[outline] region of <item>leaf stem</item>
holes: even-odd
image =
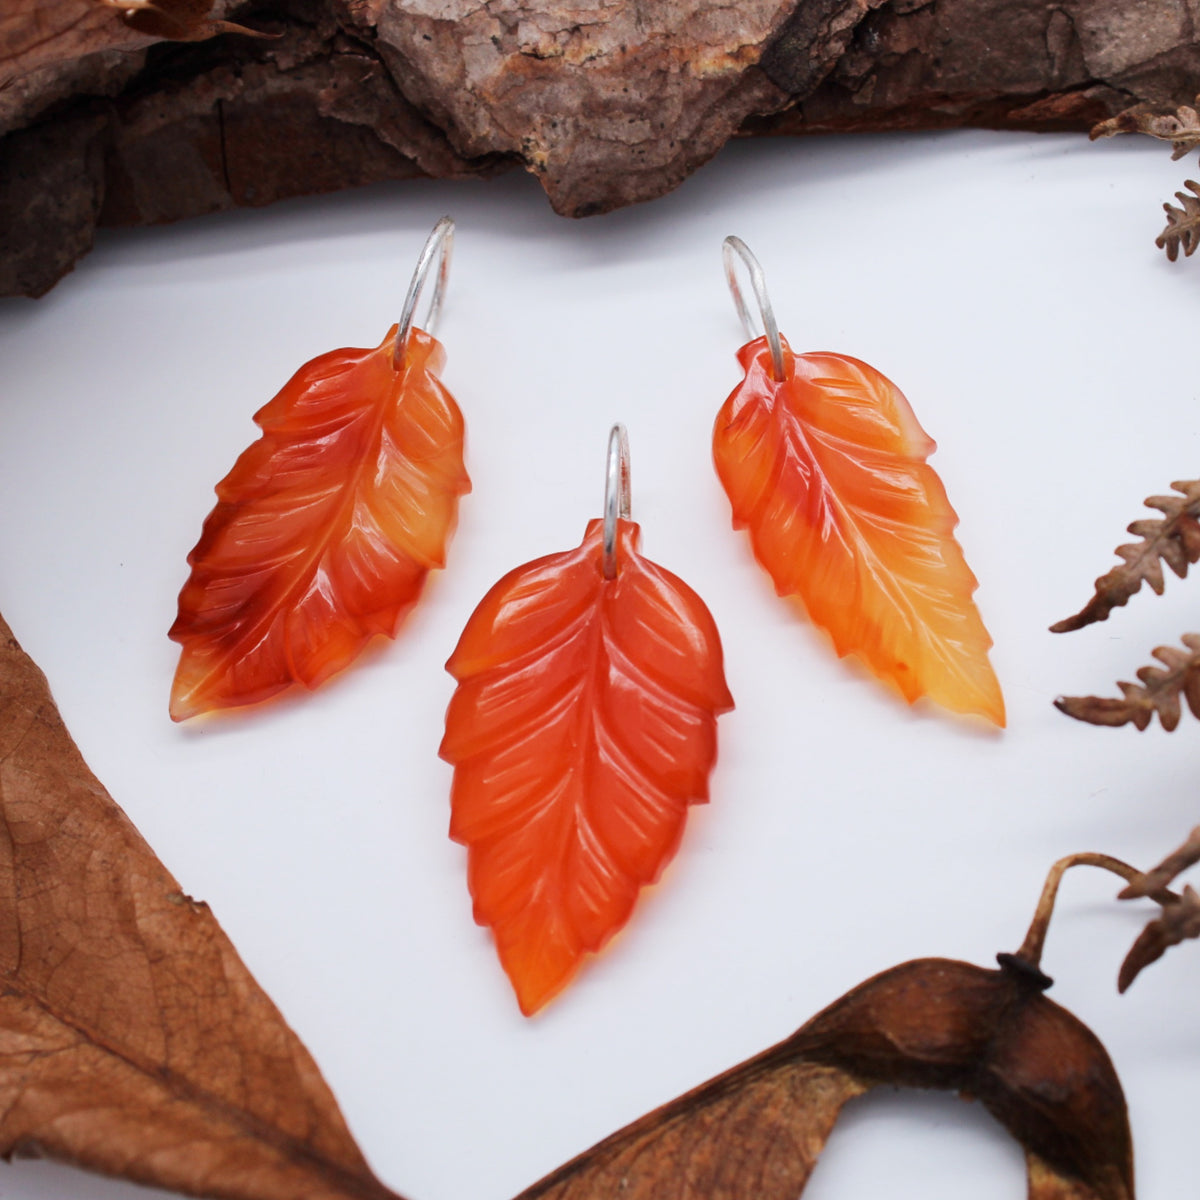
[[[1131,865],[1110,855],[1093,852],[1081,852],[1060,858],[1050,868],[1032,920],[1023,944],[1011,959],[1034,972],[1039,972],[1045,940],[1062,878],[1067,870],[1076,866],[1092,866],[1106,870],[1129,882],[1143,874]],[[1149,893],[1150,897],[1161,905],[1176,903],[1178,896],[1165,887]]]

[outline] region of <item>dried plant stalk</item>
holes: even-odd
[[[1200,719],[1200,634],[1184,634],[1182,640],[1188,651],[1169,646],[1159,646],[1152,653],[1167,669],[1147,665],[1136,672],[1142,685],[1122,681],[1117,684],[1123,692],[1123,699],[1090,696],[1078,697],[1058,697],[1054,702],[1056,707],[1067,715],[1095,725],[1116,726],[1132,723],[1140,730],[1146,730],[1156,712],[1165,731],[1177,728],[1181,714],[1181,698],[1185,699],[1192,714]]]
[[[1200,828],[1196,828],[1182,846],[1150,872],[1142,872],[1109,855],[1086,852],[1067,856],[1054,863],[1049,872],[1025,941],[1015,955],[999,955],[1001,963],[1018,964],[1029,972],[1040,976],[1048,987],[1051,981],[1041,971],[1040,963],[1046,935],[1062,879],[1066,871],[1076,866],[1091,866],[1107,870],[1127,881],[1127,886],[1118,896],[1122,899],[1149,897],[1161,906],[1161,914],[1145,927],[1127,954],[1118,974],[1118,991],[1124,993],[1144,967],[1160,958],[1168,948],[1186,939],[1200,937],[1200,896],[1189,885],[1180,896],[1165,886],[1180,871],[1200,860]]]
[[[1126,528],[1140,540],[1117,547],[1116,554],[1125,561],[1096,580],[1094,596],[1078,613],[1051,626],[1052,633],[1069,632],[1107,618],[1114,608],[1125,605],[1145,581],[1157,595],[1164,591],[1163,561],[1181,578],[1186,577],[1189,565],[1200,560],[1200,480],[1172,482],[1171,487],[1181,495],[1150,496],[1144,502],[1146,506],[1163,512],[1163,519],[1137,519]],[[1196,219],[1200,222],[1200,199],[1198,195]]]

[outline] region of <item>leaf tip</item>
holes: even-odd
[[[581,955],[573,955],[570,961],[549,961],[549,957],[536,954],[538,947],[526,946],[523,954],[519,947],[511,947],[508,953],[501,952],[501,962],[513,988],[519,1009],[524,1017],[531,1018],[538,1013],[564,990],[573,978],[579,965]]]
[[[1084,622],[1080,620],[1079,613],[1074,616],[1062,619],[1049,626],[1049,632],[1056,633],[1063,633],[1075,631],[1083,626]]]
[[[1152,934],[1153,922],[1137,939],[1122,963],[1118,973],[1117,988],[1119,994],[1124,994],[1140,974],[1144,968],[1162,956],[1166,946],[1158,945]]]
[[[173,722],[181,723],[199,714],[203,710],[189,700],[185,694],[181,694],[177,688],[173,688],[169,701],[168,709],[170,718]]]

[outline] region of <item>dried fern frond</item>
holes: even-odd
[[[1115,607],[1124,606],[1146,581],[1157,595],[1164,590],[1163,561],[1181,578],[1186,577],[1189,564],[1200,561],[1200,480],[1174,482],[1170,485],[1181,496],[1150,496],[1144,502],[1146,506],[1162,511],[1163,519],[1141,519],[1130,524],[1126,530],[1139,538],[1138,542],[1119,546],[1115,552],[1124,562],[1096,580],[1094,596],[1080,612],[1051,626],[1051,632],[1068,632],[1107,618]]]
[[[1200,861],[1200,826],[1191,831],[1186,841],[1151,870],[1138,873],[1118,895],[1118,899],[1129,899],[1150,896],[1161,891],[1182,872]]]
[[[1171,142],[1173,147],[1172,159],[1178,159],[1200,146],[1200,114],[1194,106],[1183,106],[1173,109],[1142,103],[1092,127],[1090,136],[1093,140],[1122,133],[1136,132]],[[1195,102],[1200,105],[1200,95]]]
[[[1163,906],[1160,916],[1148,924],[1133,944],[1120,969],[1118,979],[1118,990],[1123,992],[1130,986],[1141,970],[1161,957],[1167,949],[1185,940],[1200,937],[1200,895],[1188,884],[1177,901]]]
[[[1181,699],[1185,699],[1193,715],[1200,718],[1200,634],[1184,634],[1182,640],[1188,651],[1168,646],[1159,646],[1152,653],[1167,669],[1149,666],[1139,669],[1137,673],[1142,685],[1122,681],[1117,684],[1123,693],[1123,699],[1094,697],[1059,697],[1053,702],[1059,710],[1072,717],[1095,725],[1116,726],[1132,723],[1140,730],[1145,730],[1156,712],[1164,730],[1171,731],[1177,727],[1181,714]]]
[[[1175,193],[1182,207],[1176,207],[1167,202],[1163,206],[1168,218],[1167,225],[1156,239],[1156,245],[1166,251],[1169,260],[1175,261],[1182,246],[1185,256],[1190,256],[1200,245],[1200,184],[1193,180],[1186,180],[1184,186],[1195,194],[1189,195],[1183,191]]]
[[[1095,139],[1130,132],[1142,133],[1172,143],[1172,159],[1179,159],[1194,149],[1200,148],[1200,113],[1195,106],[1185,105],[1170,109],[1142,103],[1096,125],[1090,130],[1090,138]],[[1175,262],[1182,248],[1185,257],[1192,255],[1200,244],[1200,184],[1193,180],[1186,180],[1183,186],[1193,194],[1183,191],[1175,193],[1180,206],[1164,203],[1168,223],[1156,239],[1156,246],[1165,250],[1170,261]],[[1200,95],[1194,103],[1200,106]]]

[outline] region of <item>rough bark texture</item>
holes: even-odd
[[[574,217],[597,213],[666,193],[711,157],[733,135],[981,126],[1029,129],[1083,129],[1136,103],[1188,104],[1200,88],[1197,0],[812,0],[346,0],[279,0],[237,7],[225,0],[111,0],[10,0],[0,18],[0,230],[0,294],[41,294],[90,246],[96,224],[150,223],[385,179],[487,175],[514,163],[538,175],[555,210]],[[271,38],[226,32],[229,16]]]

